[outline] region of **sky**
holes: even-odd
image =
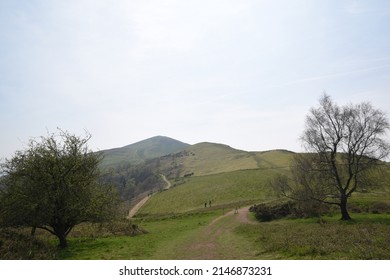
[[[29,139],[57,131],[57,127],[78,135],[87,131],[93,136],[89,144],[91,149],[98,150],[124,146],[157,135],[167,136],[191,144],[205,141],[226,144],[238,149],[257,151],[276,149],[286,149],[298,152],[303,150],[299,138],[303,131],[305,118],[311,107],[317,106],[319,98],[325,91],[339,105],[366,101],[390,115],[390,1],[384,0],[359,1],[269,0],[185,0],[76,0],[60,1],[28,0],[24,1],[0,0],[0,158],[8,158],[18,150],[24,149]]]

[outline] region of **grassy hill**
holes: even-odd
[[[133,164],[133,165],[145,162],[145,160],[156,158],[176,152],[185,148],[190,145],[171,138],[162,136],[157,136],[136,143],[119,148],[110,149],[101,151],[104,157],[101,165],[103,169],[114,167],[125,164]]]
[[[239,170],[230,172],[187,178],[183,181],[176,182],[171,189],[158,193],[151,197],[138,213],[138,216],[159,215],[168,215],[202,210],[206,207],[204,205],[206,202],[209,209],[209,200],[213,208],[232,208],[247,205],[261,201],[270,200],[274,199],[274,193],[267,186],[268,181],[279,171],[274,169],[253,169],[251,170]]]
[[[202,209],[205,203],[211,201],[213,207],[219,207],[248,204],[259,201],[274,199],[274,193],[267,186],[269,180],[279,173],[288,173],[291,159],[295,153],[284,150],[278,150],[262,152],[248,152],[232,148],[226,145],[211,143],[200,143],[189,147],[178,153],[164,157],[159,159],[160,171],[171,179],[173,188],[155,195],[143,206],[138,215],[150,215],[180,213]]]
[[[285,168],[289,166],[289,163],[294,153],[283,150],[278,150],[262,152],[249,152],[235,149],[229,146],[221,144],[211,143],[204,142],[190,146],[180,152],[163,157],[159,159],[160,171],[170,178],[182,177],[189,173],[193,176],[202,176],[230,172],[240,170],[267,168]]]
[[[104,158],[101,166],[104,171],[103,180],[117,186],[121,198],[133,204],[143,198],[146,194],[164,187],[167,183],[162,180],[162,175],[169,179],[174,186],[192,183],[198,191],[196,199],[191,202],[185,200],[186,191],[181,190],[182,194],[175,194],[171,199],[185,201],[186,206],[196,207],[217,196],[223,199],[217,203],[234,203],[241,200],[247,200],[254,197],[258,198],[263,196],[263,191],[252,193],[254,186],[268,177],[271,169],[276,172],[284,172],[289,169],[290,161],[294,153],[284,150],[279,150],[260,152],[251,152],[235,149],[227,145],[207,142],[191,145],[166,137],[158,136],[124,147],[102,151]],[[242,197],[235,194],[245,192],[249,183],[243,186],[240,182],[249,180],[252,190],[248,192]],[[229,173],[248,169],[248,174],[240,173],[233,173],[237,178],[233,180]],[[160,209],[166,212],[174,203],[167,201],[166,209]],[[225,183],[229,177],[228,188],[224,189],[221,182]],[[187,210],[178,206],[177,211],[183,211]],[[220,191],[229,195],[220,195]],[[210,191],[216,193],[211,196]],[[157,205],[162,203],[156,200]],[[189,180],[190,176],[195,180]],[[217,176],[204,177],[211,175]]]

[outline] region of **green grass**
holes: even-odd
[[[102,151],[104,158],[101,164],[101,169],[106,169],[111,167],[114,168],[123,164],[138,164],[144,162],[149,159],[157,158],[183,149],[189,145],[173,139],[166,137],[161,136],[157,136],[142,141],[119,148],[116,148]]]
[[[133,237],[122,236],[118,237],[80,238],[69,238],[69,248],[60,252],[58,258],[63,259],[92,260],[109,259],[107,260],[122,259],[137,259],[141,260],[156,259],[168,259],[175,253],[174,249],[176,244],[194,234],[208,223],[220,213],[215,212],[209,212],[205,213],[180,216],[161,219],[156,219],[140,220],[136,223],[150,233]]]
[[[291,164],[291,161],[295,153],[283,150],[270,150],[272,151],[256,152],[252,152],[256,159],[258,163],[258,167],[261,168],[286,168],[288,169]]]
[[[274,221],[257,225],[243,225],[236,230],[254,243],[253,249],[257,251],[257,255],[263,258],[280,259],[386,259],[390,259],[390,252],[389,248],[390,240],[390,236],[388,233],[390,229],[390,215],[358,214],[354,214],[354,220],[349,222],[343,222],[338,220],[338,216],[323,218],[320,223],[318,219],[303,219]]]
[[[187,154],[183,157],[177,158],[176,161],[182,168],[182,177],[185,173],[189,173],[193,172],[196,176],[200,176],[220,173],[225,172],[229,172],[242,169],[252,169],[257,168],[257,162],[249,152],[234,149],[226,145],[210,143],[200,143],[186,148]]]
[[[263,168],[284,168],[289,166],[293,153],[286,151],[279,150],[262,152],[249,152],[235,149],[223,144],[207,143],[201,143],[185,148],[186,152],[177,157],[171,158],[166,158],[160,162],[168,170],[167,166],[180,166],[180,177],[187,173],[193,173],[197,176],[201,176],[221,173],[225,173],[240,170]]]
[[[203,213],[179,215],[163,218],[157,218],[139,219],[136,223],[150,233],[133,237],[123,236],[89,237],[93,235],[88,231],[83,235],[84,228],[80,229],[76,227],[75,232],[83,237],[69,237],[69,248],[65,250],[53,251],[57,242],[52,236],[45,239],[48,243],[43,247],[48,248],[50,255],[35,249],[28,255],[21,255],[22,259],[49,258],[85,260],[111,260],[120,259],[129,260],[133,259],[144,260],[175,259],[197,259],[205,253],[195,250],[194,244],[214,239],[216,246],[217,259],[386,259],[390,259],[390,252],[389,248],[390,240],[390,214],[369,214],[353,213],[354,220],[347,222],[339,221],[339,215],[325,216],[321,220],[317,218],[301,219],[287,219],[264,223],[252,224],[241,224],[232,222],[235,216],[225,216],[213,225],[212,231],[206,234],[210,222],[221,215],[221,209]],[[7,243],[3,242],[3,250]],[[13,259],[20,258],[14,255]],[[18,245],[19,251],[22,246]]]
[[[199,211],[204,207],[204,203],[211,200],[214,207],[221,207],[232,204],[245,205],[274,198],[273,192],[266,187],[267,182],[279,171],[269,169],[267,170],[243,170],[226,173],[197,177],[186,178],[186,182],[170,189],[170,190],[159,193],[150,198],[146,204],[139,211],[138,216],[155,215],[179,213],[190,211]]]

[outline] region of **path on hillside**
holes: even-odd
[[[255,222],[250,221],[248,217],[249,211],[249,207],[246,207],[238,209],[238,214],[235,214],[235,210],[230,211],[224,215],[217,218],[210,223],[202,232],[202,236],[191,245],[190,248],[191,253],[194,259],[214,260],[221,259],[233,259],[242,258],[237,256],[231,257],[235,250],[234,246],[238,245],[235,241],[232,233],[235,228],[241,224],[250,224]],[[224,236],[225,235],[223,243],[219,241]]]
[[[165,176],[166,175],[161,174],[162,177],[165,182],[166,182],[167,186],[166,185],[165,189],[169,189],[171,186],[171,182],[168,180],[167,179]]]
[[[254,259],[254,251],[251,244],[242,236],[235,233],[235,229],[242,224],[257,224],[257,222],[249,219],[249,207],[244,207],[239,209],[237,213],[233,210],[215,219],[211,222],[194,237],[180,245],[176,252],[176,258],[181,259],[217,260],[220,259]]]
[[[145,197],[140,201],[133,207],[132,206],[131,210],[130,210],[127,218],[130,219],[135,216],[135,215],[139,210],[148,200],[151,196],[152,195],[148,195]],[[166,175],[161,174],[163,180],[166,182],[167,186],[166,185],[165,189],[169,189],[171,187],[171,183],[169,182],[165,176]]]

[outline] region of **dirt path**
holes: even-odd
[[[130,219],[135,215],[138,211],[147,201],[150,197],[151,196],[147,196],[145,197],[139,202],[130,210],[127,218]]]
[[[247,240],[234,232],[237,227],[243,224],[256,224],[257,222],[250,220],[248,216],[249,212],[249,207],[239,208],[237,213],[233,210],[215,219],[193,239],[185,244],[186,249],[179,254],[183,254],[182,258],[187,259],[213,260],[224,259],[249,259],[253,258],[253,250],[251,250],[250,245]]]
[[[129,213],[127,217],[129,219],[131,219],[147,201],[151,196],[152,195],[149,195],[145,197],[134,206],[129,212]],[[165,189],[169,189],[171,186],[171,184],[164,175],[161,174],[163,180],[166,182],[167,186],[166,185]]]
[[[166,182],[167,186],[166,185],[165,189],[169,189],[171,186],[171,182],[167,180],[168,179],[164,176],[166,175],[161,174],[163,180]]]

